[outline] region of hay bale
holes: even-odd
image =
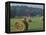
[[[17,21],[15,24],[15,31],[24,31],[26,28],[26,26],[23,21]]]

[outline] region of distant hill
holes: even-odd
[[[16,16],[38,16],[36,15],[42,16],[43,14],[43,9],[39,8],[36,8],[24,6],[13,6],[9,7],[11,8],[11,17]]]

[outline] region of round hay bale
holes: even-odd
[[[27,29],[27,23],[23,21],[17,21],[15,24],[15,29],[16,33],[18,31],[26,31]]]

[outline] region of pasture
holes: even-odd
[[[39,30],[43,30],[43,17],[41,16],[36,16],[31,18],[32,22],[28,22],[28,31],[34,31]],[[15,24],[18,18],[14,17],[16,18],[11,18],[10,21],[10,30],[11,32],[15,32]],[[24,20],[22,18],[19,18],[19,20],[21,19]]]

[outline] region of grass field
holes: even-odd
[[[28,25],[28,30],[31,31],[39,30],[43,30],[43,22],[42,18],[43,20],[42,16],[36,16],[31,18],[32,22],[29,22]],[[10,31],[12,32],[13,31],[14,33],[15,29],[15,22],[18,20],[16,18],[12,18],[11,20],[10,18]]]

